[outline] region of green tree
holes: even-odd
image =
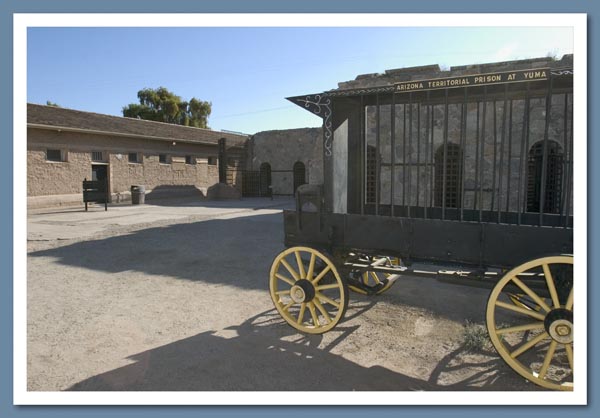
[[[47,99],[46,103],[47,106],[58,107],[62,107],[56,103],[52,102],[48,100]]]
[[[139,104],[133,103],[123,107],[122,111],[124,117],[129,117],[175,124],[204,128],[208,128],[208,117],[211,113],[212,103],[203,101],[191,97],[189,103],[162,86],[156,89],[146,88],[139,91],[137,95],[139,100]]]

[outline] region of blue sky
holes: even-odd
[[[193,97],[212,102],[213,110],[208,122],[211,128],[237,131],[251,134],[259,131],[321,125],[321,119],[287,101],[285,97],[318,92],[338,87],[337,82],[353,79],[359,74],[381,72],[387,69],[432,64],[449,66],[555,55],[559,57],[573,51],[573,29],[564,27],[500,28],[404,28],[400,27],[332,28],[106,28],[29,28],[28,33],[28,102],[44,104],[49,100],[67,108],[121,116],[122,106],[137,102],[137,91],[143,88],[164,86],[185,99]]]

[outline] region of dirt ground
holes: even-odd
[[[83,390],[88,391],[121,390],[196,391],[219,390],[375,390],[398,391],[423,390],[540,390],[517,375],[492,351],[467,352],[463,345],[466,321],[483,325],[487,290],[448,284],[426,278],[403,277],[386,293],[372,298],[352,293],[345,319],[333,330],[321,336],[302,335],[287,325],[274,310],[268,291],[268,273],[272,260],[283,247],[282,207],[293,207],[292,200],[251,200],[208,203],[188,202],[164,202],[158,205],[122,206],[83,212],[81,208],[28,213],[28,324],[28,390],[35,391]]]

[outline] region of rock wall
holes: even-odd
[[[263,162],[271,165],[273,193],[289,195],[293,194],[293,168],[295,163],[299,162],[303,163],[305,167],[306,181],[310,184],[323,184],[322,128],[301,128],[297,129],[266,131],[257,133],[250,140],[248,148],[247,169],[252,170],[259,170]]]

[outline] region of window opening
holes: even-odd
[[[138,153],[132,152],[130,153],[128,153],[128,161],[131,163],[137,163],[139,162]]]
[[[60,149],[47,149],[46,154],[46,158],[48,161],[52,161],[59,162],[63,161],[62,157],[62,153]]]
[[[549,140],[547,143],[547,155],[544,204],[544,213],[559,213],[562,190],[562,172],[564,155],[560,146],[556,141]],[[542,184],[543,158],[543,153],[544,141],[540,141],[532,145],[530,149],[528,157],[527,196],[527,211],[532,212],[540,212],[540,197]]]
[[[456,144],[448,143],[446,146],[446,161],[445,180],[444,177],[444,145],[440,146],[436,152],[435,157],[435,182],[434,191],[435,189],[434,202],[435,206],[442,207],[444,203],[446,208],[459,208],[461,204],[461,170],[462,152],[460,146]]]

